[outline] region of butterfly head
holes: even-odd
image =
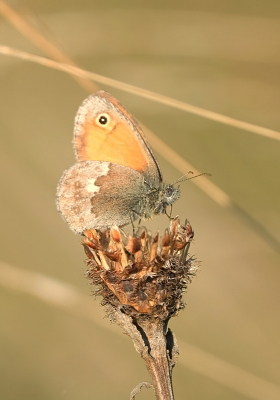
[[[163,202],[167,205],[165,206],[171,205],[175,202],[177,201],[180,196],[180,191],[179,187],[180,186],[176,187],[172,184],[169,184],[164,187],[164,200]]]
[[[178,179],[173,183],[167,185],[163,184],[158,188],[157,193],[157,198],[156,205],[154,208],[154,215],[160,214],[162,213],[166,213],[166,209],[168,206],[173,204],[179,199],[180,195],[180,188],[178,184],[183,181],[195,178],[196,177],[203,175],[207,175],[209,176],[211,174],[205,173],[199,174],[191,177],[185,178],[187,174],[192,174],[191,170],[189,172]],[[153,191],[149,192],[152,194]]]
[[[175,187],[172,183],[167,185],[163,184],[157,191],[156,195],[157,199],[154,209],[153,213],[154,215],[161,214],[166,212],[166,208],[176,202],[180,196],[180,191],[179,187]]]

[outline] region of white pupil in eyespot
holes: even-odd
[[[103,115],[101,116],[100,116],[98,120],[100,124],[104,125],[107,124],[108,120],[109,119],[105,116]]]

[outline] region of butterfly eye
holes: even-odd
[[[99,114],[96,119],[96,123],[100,126],[102,127],[106,127],[110,122],[110,118],[108,114],[104,113],[100,114]]]
[[[171,197],[173,195],[174,191],[174,189],[170,187],[168,187],[165,189],[165,193],[167,197]]]
[[[176,188],[172,185],[167,185],[165,189],[165,200],[166,204],[173,204],[180,196],[180,192],[179,188]]]

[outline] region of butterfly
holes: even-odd
[[[104,91],[99,91],[87,98],[80,107],[75,118],[73,142],[77,160],[75,164],[64,172],[58,184],[56,199],[57,208],[72,231],[81,234],[88,229],[105,230],[115,225],[121,227],[141,218],[150,219],[157,215],[165,213],[168,206],[173,204],[180,196],[179,187],[175,184],[164,184],[162,175],[159,165],[147,141],[139,124],[125,108],[111,95]]]

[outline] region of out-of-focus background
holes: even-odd
[[[57,183],[63,171],[75,162],[71,143],[74,116],[87,91],[71,77],[61,72],[0,54],[1,197],[0,330],[0,398],[4,400],[80,400],[125,399],[138,382],[149,380],[144,364],[127,337],[105,318],[98,299],[93,299],[85,276],[84,255],[79,238],[70,231],[57,213],[54,201]],[[280,202],[279,197],[280,141],[275,140],[186,113],[106,86],[98,86],[116,96],[137,119],[198,170],[212,173],[210,180],[229,196],[234,207],[221,207],[191,181],[181,184],[182,195],[173,211],[183,219],[187,216],[196,232],[191,251],[202,262],[200,272],[185,295],[186,309],[169,322],[178,339],[180,348],[180,359],[174,370],[175,399],[206,400],[280,399],[280,264]],[[223,0],[170,1],[64,0],[22,0],[8,3],[19,16],[8,21],[2,14],[0,22],[0,43],[36,54],[46,55],[44,48],[34,44],[11,24],[28,24],[82,68],[210,110],[280,132],[280,3],[273,0],[227,2]],[[155,148],[166,182],[172,182],[182,174],[174,166],[176,157],[168,162]],[[163,229],[169,223],[164,215],[146,224],[152,230]],[[153,399],[153,392],[144,390],[137,399]]]

